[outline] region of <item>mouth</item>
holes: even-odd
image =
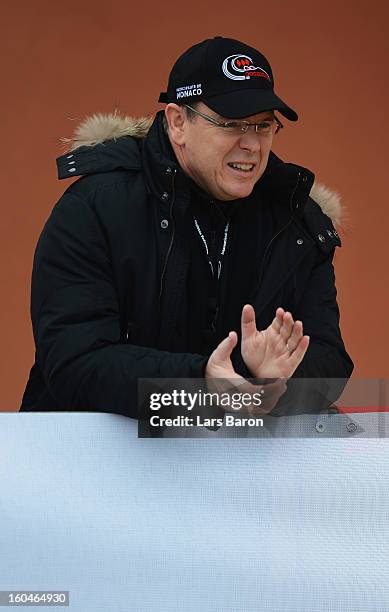
[[[248,176],[253,173],[254,167],[255,169],[255,164],[249,163],[248,163],[231,162],[227,164],[234,172],[241,175],[242,176]]]

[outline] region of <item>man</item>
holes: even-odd
[[[33,269],[31,311],[37,355],[20,410],[101,410],[137,417],[137,378],[237,378],[242,383],[244,378],[349,377],[353,366],[341,340],[332,258],[340,240],[332,222],[315,201],[314,174],[298,165],[284,163],[271,152],[273,138],[282,125],[274,111],[295,122],[298,115],[275,94],[271,66],[260,52],[238,41],[217,36],[193,46],[178,59],[171,72],[167,89],[158,100],[167,104],[164,112],[158,112],[153,122],[114,115],[89,117],[78,129],[69,152],[58,159],[59,178],[83,176],[66,190],[54,209],[38,242]],[[273,414],[283,414],[286,410],[278,405]]]

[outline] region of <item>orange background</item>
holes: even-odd
[[[110,112],[117,106],[123,113],[136,115],[153,113],[163,107],[157,103],[159,92],[164,89],[170,69],[177,56],[194,43],[217,34],[239,39],[261,50],[270,60],[275,75],[276,91],[301,115],[298,124],[287,124],[273,148],[282,158],[312,169],[319,180],[340,193],[348,214],[348,227],[335,260],[343,337],[356,366],[355,375],[362,377],[389,377],[387,312],[388,308],[387,255],[388,233],[387,182],[388,170],[387,153],[388,63],[387,43],[388,3],[297,0],[292,2],[194,3],[172,1],[163,3],[108,3],[97,0],[60,3],[39,0],[29,3],[11,2],[3,11],[1,39],[2,114],[1,289],[1,355],[2,395],[0,410],[17,410],[34,355],[29,313],[30,276],[35,245],[43,225],[54,204],[69,183],[56,180],[55,158],[63,152],[58,138],[71,135],[78,121],[95,112]]]

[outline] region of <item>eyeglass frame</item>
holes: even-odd
[[[255,133],[261,135],[258,129],[261,124],[259,123],[251,123],[247,121],[243,120],[234,121],[235,120],[222,123],[211,117],[194,108],[187,104],[182,105],[190,109],[191,111],[200,116],[209,122],[219,127],[228,128],[231,123],[238,123],[242,128],[241,133],[246,134],[248,130],[251,125],[255,128]],[[273,136],[278,133],[280,129],[284,128],[284,126],[275,114],[273,119],[276,124],[276,129]]]

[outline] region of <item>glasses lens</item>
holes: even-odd
[[[241,134],[246,132],[249,126],[249,123],[244,121],[231,121],[233,122],[228,122],[224,124],[225,130],[229,133],[235,135],[241,135]]]
[[[257,134],[263,137],[268,137],[278,132],[279,127],[275,120],[268,120],[255,124],[244,121],[236,121],[228,122],[224,124],[224,128],[226,132],[232,135],[237,136],[247,132],[250,127],[254,128]]]
[[[257,123],[258,127],[257,130],[260,135],[265,136],[270,136],[276,133],[276,124],[274,120],[270,120],[272,121],[264,121],[258,124]]]

